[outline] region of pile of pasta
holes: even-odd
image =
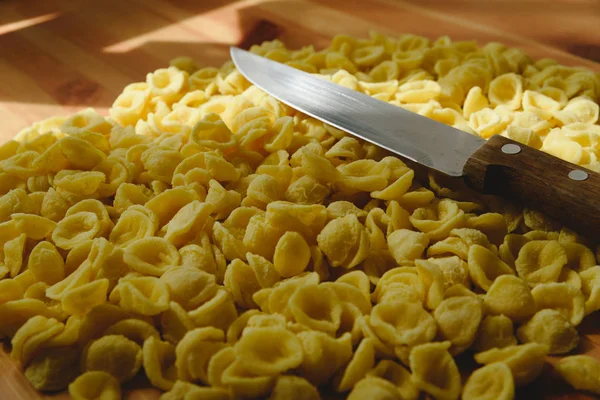
[[[432,174],[427,182],[418,182],[412,169],[386,152],[285,106],[246,81],[229,61],[219,68],[198,68],[185,56],[125,88],[105,118],[92,109],[35,123],[0,148],[0,336],[10,339],[10,354],[36,390],[68,390],[74,399],[120,399],[121,385],[143,373],[164,399],[316,399],[332,391],[350,399],[417,399],[422,391],[437,399],[513,399],[516,388],[539,377],[548,355],[567,354],[554,368],[574,387],[600,393],[600,361],[577,353],[579,323],[600,308],[600,251],[595,238],[585,238],[532,209],[445,185]],[[599,76],[585,69],[561,66],[549,59],[534,61],[520,50],[494,43],[456,42],[445,36],[434,41],[412,35],[389,37],[375,33],[366,39],[338,35],[325,50],[308,47],[290,51],[278,39],[251,48],[256,53],[485,138],[500,134],[594,170],[599,170],[600,128],[598,121]],[[479,368],[461,376],[455,356],[473,357]]]

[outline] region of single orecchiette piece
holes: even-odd
[[[451,342],[452,346],[449,350],[451,354],[456,355],[467,349],[474,342],[483,314],[483,308],[479,299],[469,296],[461,296],[444,299],[434,311],[433,315],[438,327],[438,337],[442,340],[446,340]]]
[[[486,312],[493,315],[504,315],[518,322],[525,320],[533,315],[537,310],[537,306],[530,289],[526,282],[522,279],[513,275],[503,275],[496,278],[483,298]]]
[[[428,343],[415,346],[410,353],[409,359],[414,381],[417,387],[438,399],[442,399],[455,400],[459,398],[462,388],[460,375],[454,360],[448,351],[451,344],[447,342]]]
[[[303,352],[301,341],[292,333],[286,329],[275,327],[259,327],[246,330],[234,347],[236,358],[241,365],[248,370],[260,375],[276,376],[301,365],[303,361]]]
[[[572,325],[576,326],[580,324],[585,314],[585,300],[581,291],[567,283],[547,283],[538,285],[532,290],[532,294],[538,309],[555,309],[563,314]]]
[[[515,275],[515,272],[492,252],[483,246],[477,245],[473,245],[469,248],[468,259],[468,264],[471,280],[478,286],[484,290],[489,290],[495,279],[502,275]]]
[[[340,327],[342,310],[343,304],[337,296],[335,291],[325,286],[317,285],[305,285],[296,289],[294,293],[289,299],[288,310],[297,322],[311,329],[326,332],[334,335]]]
[[[426,311],[420,303],[414,303],[398,300],[394,302],[388,302],[379,304],[374,307],[371,313],[370,323],[373,330],[381,340],[392,345],[414,345],[431,341],[435,336],[437,329],[434,318]],[[403,310],[402,314],[397,313],[399,309]]]
[[[562,246],[556,241],[543,241],[533,240],[522,246],[515,262],[516,269],[520,277],[526,280],[531,287],[541,283],[557,282],[563,267],[567,262],[567,256]]]
[[[507,316],[501,315],[488,315],[481,322],[477,338],[474,344],[474,348],[479,351],[483,351],[495,348],[501,348],[517,344],[517,340],[514,334],[513,322]]]
[[[585,390],[600,395],[600,362],[596,359],[592,357],[584,355],[567,356],[556,363],[555,368],[562,378],[566,380],[573,387],[580,390]]]
[[[336,267],[341,266],[348,269],[353,267],[360,263],[367,257],[369,249],[369,242],[366,230],[355,215],[350,214],[344,217],[337,218],[329,222],[317,236],[317,240],[319,247],[328,259],[331,266]]]
[[[561,312],[551,309],[543,309],[538,312],[529,320],[520,326],[517,330],[517,336],[522,343],[527,343],[532,342],[547,345],[549,349],[549,354],[560,354],[569,352],[579,344],[579,336],[576,329]]]
[[[470,376],[466,382],[463,389],[462,396],[463,400],[513,400],[515,393],[515,387],[511,370],[507,365],[501,362],[489,364],[474,371]]]
[[[211,357],[219,351],[228,346],[224,341],[224,332],[213,327],[207,327],[205,328],[197,328],[186,333],[177,345],[175,349],[176,359],[175,364],[177,371],[177,378],[184,381],[200,381],[208,385],[208,365]]]
[[[112,375],[104,371],[89,371],[82,374],[69,385],[69,393],[74,400],[91,400],[95,399],[110,400],[117,400],[121,399],[121,389],[119,381]]]
[[[108,335],[95,340],[88,345],[84,351],[82,359],[82,367],[84,371],[104,371],[119,379],[120,382],[126,382],[135,376],[139,370],[142,364],[142,350],[139,345],[121,335]]]

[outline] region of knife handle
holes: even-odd
[[[546,153],[496,134],[491,138],[468,159],[464,168],[465,182],[471,187],[484,193],[508,197],[531,208],[536,209],[561,222],[566,226],[596,241],[600,240],[600,174],[570,163]]]

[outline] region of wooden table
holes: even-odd
[[[291,47],[312,44],[322,47],[338,32],[365,37],[371,29],[390,34],[411,33],[432,37],[447,35],[456,40],[476,39],[481,43],[496,41],[521,48],[535,58],[550,57],[566,65],[577,65],[600,71],[600,0],[311,0],[248,0],[242,1],[220,0],[0,0],[0,140],[5,141],[33,122],[50,116],[67,114],[90,106],[105,114],[115,98],[128,83],[144,80],[147,72],[168,65],[168,60],[181,55],[191,55],[199,65],[218,65],[227,59],[229,45],[245,45],[279,37]],[[33,390],[4,352],[0,351],[0,400],[38,399],[42,397]],[[593,399],[588,395],[574,392],[558,379],[548,365],[548,371],[530,387],[518,391],[518,397],[524,399]],[[600,317],[586,319],[581,330],[585,335],[579,350],[600,358]],[[158,392],[150,389],[136,389],[128,398],[138,400],[159,398]],[[67,399],[67,395],[59,394],[52,399]],[[143,387],[144,383],[136,382],[134,386]]]

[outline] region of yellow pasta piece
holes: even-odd
[[[238,306],[246,309],[255,308],[256,305],[252,297],[261,287],[256,277],[256,274],[250,266],[239,259],[236,259],[231,262],[226,271],[224,279],[224,285],[232,294],[234,300]]]
[[[360,263],[367,257],[369,249],[369,245],[367,233],[363,225],[360,223],[355,215],[350,214],[344,217],[334,219],[325,226],[317,236],[317,242],[320,248],[328,259],[331,266],[336,267],[341,266],[348,269],[353,267]]]
[[[10,274],[11,278],[15,277],[20,273],[23,266],[23,261],[25,249],[26,239],[26,234],[22,234],[17,237],[6,242],[5,242],[3,251],[4,255],[4,264]]]
[[[531,287],[542,283],[556,282],[558,279],[562,270],[568,259],[562,246],[556,241],[542,241],[534,240],[523,245],[515,262],[516,268],[519,276],[526,280]]]
[[[28,264],[28,268],[33,274],[36,280],[52,285],[64,279],[65,275],[65,263],[62,257],[52,243],[46,241],[42,241],[33,248],[29,256]]]
[[[111,228],[112,230],[113,224],[107,210],[106,206],[97,200],[91,199],[80,201],[72,206],[68,209],[65,215],[67,217],[71,216],[81,212],[90,212],[95,214],[99,222],[99,231],[97,236],[106,236]]]
[[[52,235],[52,239],[59,248],[70,250],[79,244],[97,237],[100,232],[101,228],[100,222],[96,214],[89,212],[80,212],[71,215],[61,220],[57,225]]]
[[[521,249],[524,245],[530,241],[527,237],[522,235],[516,234],[510,234],[504,237],[503,243],[499,247],[498,254],[502,261],[503,261],[511,267],[515,269],[515,262],[518,256]]]
[[[528,343],[528,344],[508,346],[501,349],[495,348],[479,353],[475,354],[474,358],[480,364],[488,365],[493,363],[500,362],[505,364],[511,369],[516,386],[522,386],[529,383],[539,376],[543,368],[545,361],[545,357],[548,352],[548,347],[544,345],[535,343]]]
[[[469,119],[472,114],[481,110],[485,108],[489,108],[489,103],[488,99],[484,96],[480,87],[474,86],[468,92],[464,101],[463,110],[463,114],[466,119]]]
[[[566,357],[557,362],[555,368],[562,378],[573,387],[580,390],[585,390],[596,394],[600,394],[600,364],[597,359],[584,355],[576,355],[572,356]]]
[[[514,73],[507,73],[499,76],[492,80],[488,89],[488,97],[492,106],[497,106],[502,105],[514,110],[520,109],[521,104],[521,100],[523,93],[523,85],[521,77]]]
[[[146,202],[145,206],[157,215],[159,223],[159,227],[161,227],[168,223],[173,217],[182,207],[191,202],[198,199],[198,195],[195,191],[180,187],[168,189]]]
[[[563,124],[565,125],[573,123],[584,123],[593,124],[597,122],[599,117],[600,108],[597,103],[588,98],[582,97],[577,97],[570,100],[568,104],[561,110],[555,113],[554,117]]]
[[[518,344],[514,333],[513,322],[507,316],[501,315],[489,315],[484,318],[481,323],[479,328],[478,335],[473,346],[477,351],[483,351],[495,348],[502,348]]]
[[[422,255],[429,243],[429,239],[426,234],[405,229],[399,229],[388,235],[387,242],[390,253],[394,258],[398,264],[409,263],[422,256]]]
[[[150,316],[159,314],[169,308],[169,291],[165,282],[153,277],[133,277],[131,278],[122,278],[110,294],[109,299],[111,302],[119,304],[124,310]]]
[[[297,322],[311,329],[326,332],[331,334],[335,334],[339,328],[341,323],[342,303],[336,295],[335,291],[320,285],[305,285],[297,288],[289,299],[288,310],[295,320]]]
[[[526,282],[522,279],[513,275],[503,275],[496,278],[483,298],[486,311],[488,314],[497,315],[505,315],[514,321],[519,322],[527,319],[533,315],[537,310],[537,305]]]
[[[195,309],[206,302],[216,294],[218,288],[215,282],[215,276],[191,266],[184,265],[177,267],[171,267],[159,278],[166,283],[169,290],[171,300],[176,302],[187,310]]]
[[[90,400],[94,399],[111,400],[117,400],[121,399],[121,388],[119,382],[115,377],[104,371],[89,371],[82,374],[69,385],[69,393],[74,400]]]
[[[415,210],[409,219],[413,226],[422,232],[426,233],[430,240],[435,241],[443,239],[447,237],[452,229],[463,228],[465,221],[464,212],[458,207],[457,203],[449,199],[444,199],[427,208],[419,208]]]
[[[36,215],[19,213],[15,213],[10,216],[16,223],[16,228],[22,233],[26,234],[29,239],[40,240],[50,236],[56,225],[55,221]]]
[[[286,232],[279,240],[275,248],[275,252],[273,258],[273,264],[275,269],[281,277],[290,277],[298,274],[304,271],[306,268],[310,259],[310,250],[308,245],[302,236],[296,232]]]
[[[84,315],[96,306],[105,303],[107,300],[109,285],[109,280],[105,278],[103,279],[99,279],[68,290],[64,293],[61,300],[62,306],[64,311],[72,315]]]
[[[170,267],[179,264],[180,256],[175,246],[165,239],[156,237],[148,237],[137,240],[125,248],[123,258],[126,264],[132,269],[141,273],[153,276],[160,276]]]
[[[309,237],[312,238],[318,235],[324,229],[327,219],[327,212],[325,207],[321,205],[300,205],[292,203],[280,201],[276,201],[268,204],[266,212],[266,221],[273,226],[279,227],[285,231],[295,231],[301,233],[305,238]],[[340,228],[336,227],[332,227],[334,232]]]
[[[451,354],[456,355],[462,352],[471,346],[476,337],[483,314],[483,308],[479,300],[470,296],[460,296],[446,299],[441,302],[438,307],[434,310],[433,315],[438,327],[438,337],[445,341],[449,341],[452,345],[449,350]]]
[[[21,299],[24,295],[24,291],[21,285],[16,281],[12,279],[4,279],[0,281],[0,305],[10,301],[15,300]]]
[[[428,343],[415,346],[410,353],[409,359],[414,382],[417,387],[438,399],[458,399],[462,388],[460,376],[458,369],[453,359],[448,350],[451,344],[447,342]]]
[[[420,303],[411,303],[404,301],[398,300],[394,302],[388,302],[379,304],[374,307],[371,313],[370,324],[373,330],[382,341],[394,345],[414,345],[431,341],[436,335],[437,327],[434,319],[423,307]],[[404,310],[401,315],[396,311],[400,309]]]
[[[585,311],[585,300],[582,292],[578,289],[566,283],[548,283],[538,285],[532,290],[532,294],[538,309],[554,309],[562,313],[571,324],[575,326],[579,325],[584,317]]]
[[[428,261],[438,266],[443,275],[445,288],[448,288],[454,285],[459,284],[467,288],[471,287],[471,283],[468,266],[466,262],[457,256],[450,256],[452,257],[429,258]]]
[[[240,339],[235,345],[236,358],[244,368],[260,375],[275,376],[281,374],[290,369],[295,368],[301,365],[303,361],[303,352],[301,342],[294,334],[284,329],[275,327],[269,328],[261,328],[253,328],[245,331]]]
[[[37,353],[44,348],[44,344],[54,337],[61,333],[64,329],[64,325],[53,318],[47,318],[41,315],[37,315],[27,320],[16,332],[11,341],[12,349],[11,354],[11,358],[15,361],[19,362],[22,366],[26,366]]]
[[[515,272],[492,252],[483,246],[477,245],[473,245],[469,248],[468,259],[468,264],[471,280],[478,286],[484,290],[489,290],[495,279],[502,275],[515,275]]]
[[[119,379],[120,382],[128,381],[136,375],[142,364],[142,350],[138,344],[120,335],[107,335],[93,341],[85,348],[82,360],[82,369],[85,371],[104,371]]]
[[[160,325],[162,336],[166,341],[172,344],[177,344],[187,332],[195,328],[195,325],[190,316],[178,303],[171,301],[169,304],[169,308],[160,315]]]
[[[585,297],[585,310],[586,316],[600,308],[600,266],[595,266],[580,273],[582,283],[581,290]]]
[[[514,398],[515,390],[511,369],[505,363],[500,362],[489,364],[480,368],[473,372],[466,382],[463,388],[462,397],[465,400],[481,399],[482,400],[510,400]]]
[[[416,260],[415,263],[423,292],[423,302],[424,306],[433,311],[440,304],[444,297],[444,288],[443,275],[440,269],[435,264],[422,260]]]
[[[189,312],[188,314],[193,323],[197,326],[213,326],[220,329],[226,330],[229,325],[237,318],[237,312],[235,303],[229,291],[224,288],[219,287],[216,294],[209,300],[197,308]]]
[[[596,265],[596,260],[594,255],[592,251],[588,247],[583,245],[579,243],[561,243],[565,252],[567,256],[567,261],[566,266],[577,272],[586,270]]]
[[[140,205],[131,205],[122,213],[109,236],[109,242],[125,247],[137,240],[153,236],[158,228],[158,220],[155,214],[148,209]]]
[[[549,350],[549,354],[558,354],[567,353],[576,347],[579,342],[579,336],[577,331],[564,315],[558,311],[551,309],[543,309],[538,312],[529,320],[522,325],[517,330],[517,336],[522,343],[527,343],[531,342],[538,343],[548,346]]]

